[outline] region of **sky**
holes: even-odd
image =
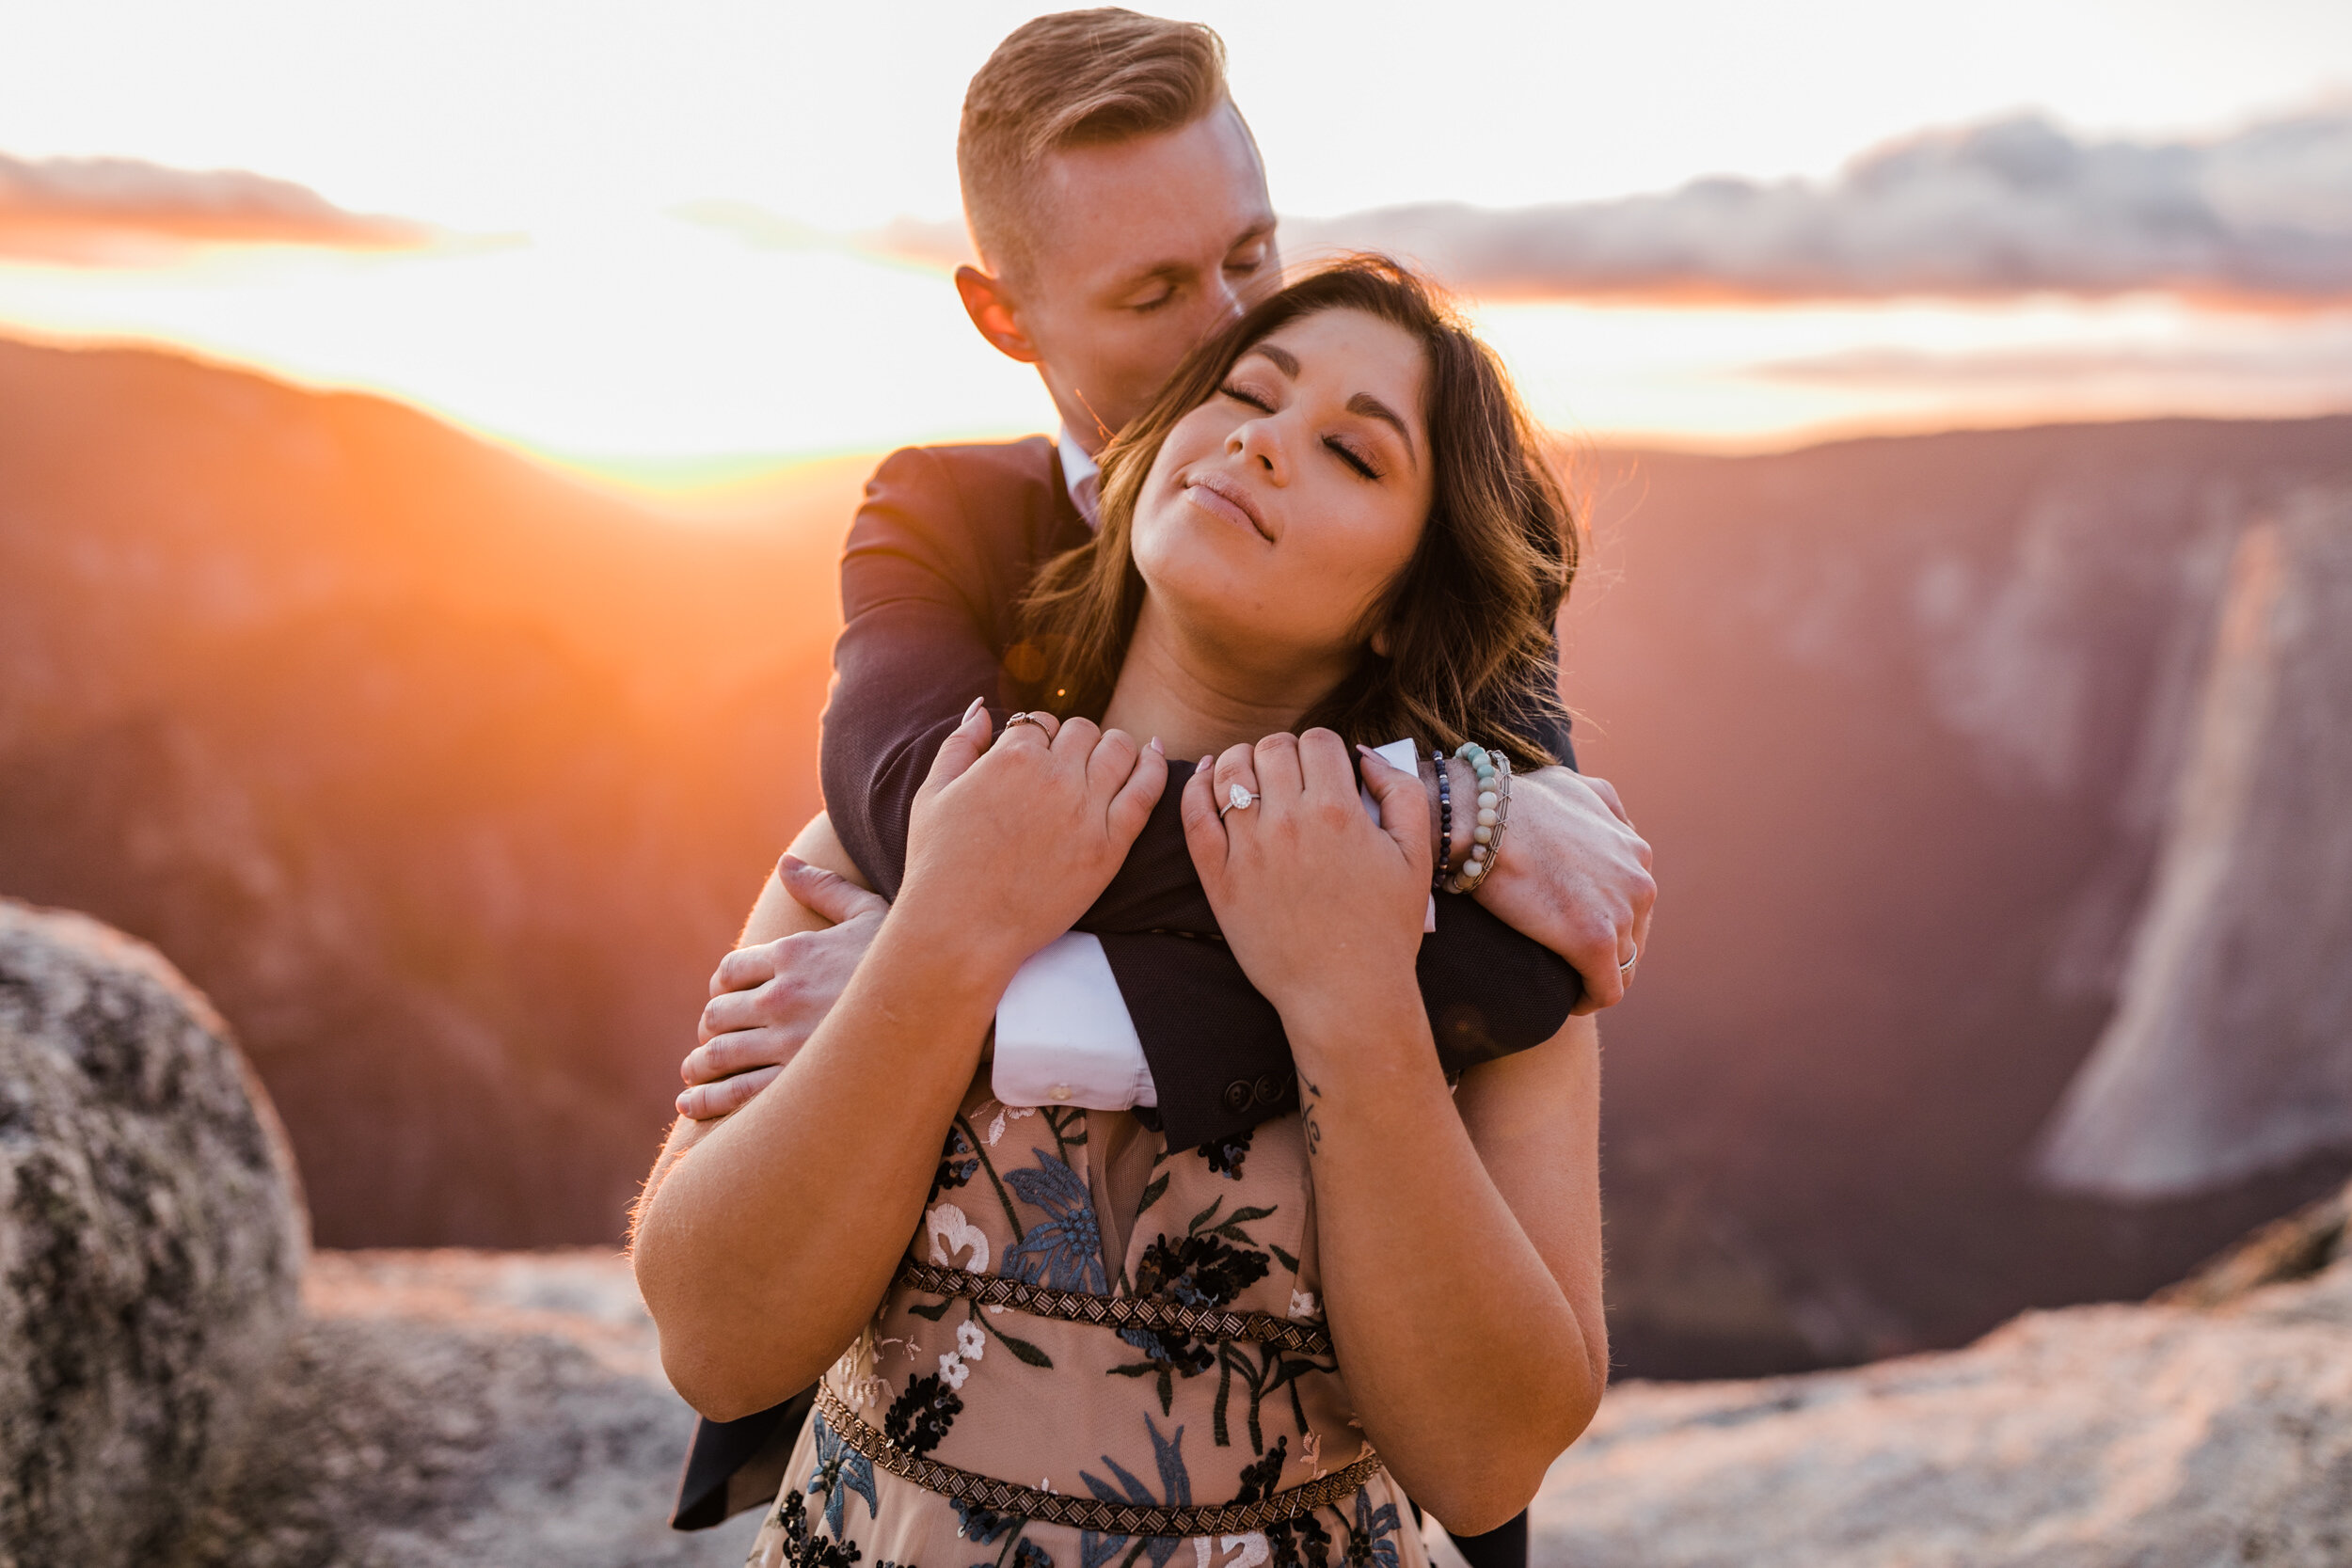
[[[1851,431],[2169,412],[2288,414],[2352,406],[2352,6],[2288,0],[1983,0],[1944,3],[1311,5],[1265,0],[1176,8],[1220,30],[1294,248],[1371,241],[1403,247],[1458,284],[1546,421],[1583,436],[1751,449]],[[0,332],[55,341],[151,341],[307,381],[386,391],[535,451],[636,476],[1040,428],[1052,415],[1030,372],[998,357],[964,324],[940,259],[877,243],[884,225],[954,236],[954,126],[963,84],[1025,5],[524,4],[81,4],[0,8]],[[145,215],[74,229],[96,210]]]

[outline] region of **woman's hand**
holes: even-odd
[[[1009,726],[992,742],[989,718],[977,701],[942,748],[912,808],[906,874],[891,919],[923,925],[967,953],[977,941],[979,959],[1009,975],[1022,961],[1067,930],[1105,888],[1129,851],[1166,784],[1166,762],[1156,741],[1140,749],[1128,735],[1075,718],[1058,724],[1049,716]]]
[[[1183,817],[1191,854],[1226,939],[1251,981],[1290,1021],[1325,1005],[1347,1006],[1411,985],[1432,874],[1425,811],[1420,781],[1365,752],[1364,782],[1381,806],[1380,825],[1364,813],[1344,744],[1329,730],[1311,729],[1304,736],[1272,735],[1252,747],[1237,745],[1198,769],[1184,789]],[[1257,798],[1249,806],[1226,811],[1236,784]]]

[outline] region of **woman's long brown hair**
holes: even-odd
[[[1007,657],[1008,672],[1036,690],[1035,706],[1099,718],[1110,700],[1146,592],[1131,554],[1133,515],[1142,485],[1170,430],[1216,393],[1242,354],[1286,325],[1331,309],[1355,309],[1394,325],[1420,341],[1427,359],[1425,419],[1433,465],[1433,503],[1414,555],[1365,625],[1365,644],[1355,670],[1304,716],[1299,727],[1327,726],[1351,741],[1383,742],[1406,735],[1451,748],[1468,739],[1502,747],[1530,766],[1553,762],[1532,721],[1560,709],[1553,675],[1553,624],[1575,570],[1578,540],[1571,512],[1502,364],[1412,272],[1385,258],[1359,255],[1288,285],[1190,355],[1154,403],[1115,438],[1102,455],[1101,524],[1092,540],[1048,562],[1023,605],[1022,638]],[[1372,652],[1371,632],[1387,628],[1388,655]]]

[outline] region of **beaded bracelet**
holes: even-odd
[[[1447,756],[1441,747],[1432,751],[1436,769],[1440,824],[1440,832],[1436,864],[1432,878],[1432,892],[1441,890],[1449,874],[1453,828],[1449,766]]]
[[[1477,779],[1476,809],[1470,854],[1461,874],[1444,883],[1446,891],[1462,895],[1476,891],[1497,863],[1507,821],[1510,785],[1508,757],[1468,741],[1456,749],[1455,756],[1470,763]]]

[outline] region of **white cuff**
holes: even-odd
[[[992,1088],[1000,1102],[1017,1106],[1066,1104],[1110,1111],[1157,1105],[1156,1090],[1136,1031],[1099,940],[1091,934],[1073,932],[1063,935],[1024,962],[997,1008]]]

